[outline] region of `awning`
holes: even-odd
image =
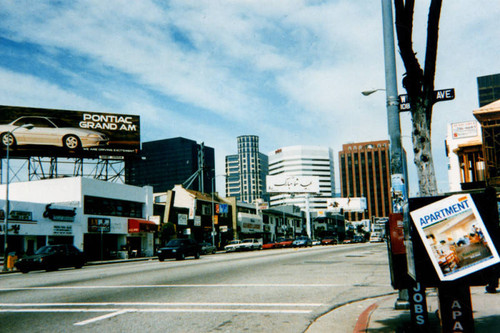
[[[497,100],[478,109],[474,110],[473,109],[473,114],[476,119],[481,122],[488,121],[486,120],[498,119],[500,115],[500,100]]]
[[[476,151],[481,152],[482,150],[482,141],[478,140],[474,140],[461,144],[459,144],[458,147],[453,150],[454,153],[457,154],[461,152],[465,152],[465,151],[469,152],[473,151],[474,152]]]
[[[146,220],[130,219],[128,219],[128,233],[150,232],[154,232],[158,231],[158,226],[155,222]]]

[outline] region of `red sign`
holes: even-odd
[[[404,243],[403,217],[403,214],[399,213],[394,213],[389,215],[389,227],[390,233],[391,249],[393,254],[406,254],[406,249]]]

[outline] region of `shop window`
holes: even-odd
[[[127,217],[144,218],[143,213],[143,203],[130,201],[113,199],[96,197],[90,196],[84,196],[84,214],[95,215],[117,216],[122,217]]]

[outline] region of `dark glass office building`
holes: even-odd
[[[495,74],[491,75],[483,76],[477,78],[478,89],[479,107],[489,104],[500,99],[500,74]]]
[[[341,194],[343,198],[356,197],[366,197],[367,205],[367,209],[365,213],[349,213],[348,219],[352,221],[359,221],[363,219],[370,219],[373,217],[388,217],[392,210],[391,195],[391,185],[389,157],[389,150],[390,144],[388,140],[376,141],[347,144],[343,144],[343,150],[339,152],[339,161],[341,188]]]
[[[215,164],[214,149],[195,142],[189,139],[179,137],[175,138],[146,142],[143,143],[141,152],[137,159],[129,160],[125,161],[125,180],[127,184],[139,186],[151,185],[155,193],[171,190],[176,185],[185,183],[189,178],[199,170],[204,170],[200,173],[200,177],[195,177],[193,183],[187,188],[206,193],[211,193],[212,179],[215,174]]]

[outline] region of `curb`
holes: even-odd
[[[369,325],[370,318],[372,314],[379,306],[379,301],[372,304],[361,313],[358,318],[356,322],[356,324],[354,328],[353,333],[358,333],[367,332]]]
[[[86,263],[83,267],[88,266],[92,266],[108,264],[115,264],[122,263],[138,261],[137,262],[143,261],[147,261],[156,259],[158,257],[139,257],[141,258],[120,259],[97,261],[91,261]],[[16,269],[17,270],[8,271],[4,271],[0,269],[0,274],[5,274],[20,273],[20,271]],[[3,263],[0,262],[0,267],[3,267]]]

